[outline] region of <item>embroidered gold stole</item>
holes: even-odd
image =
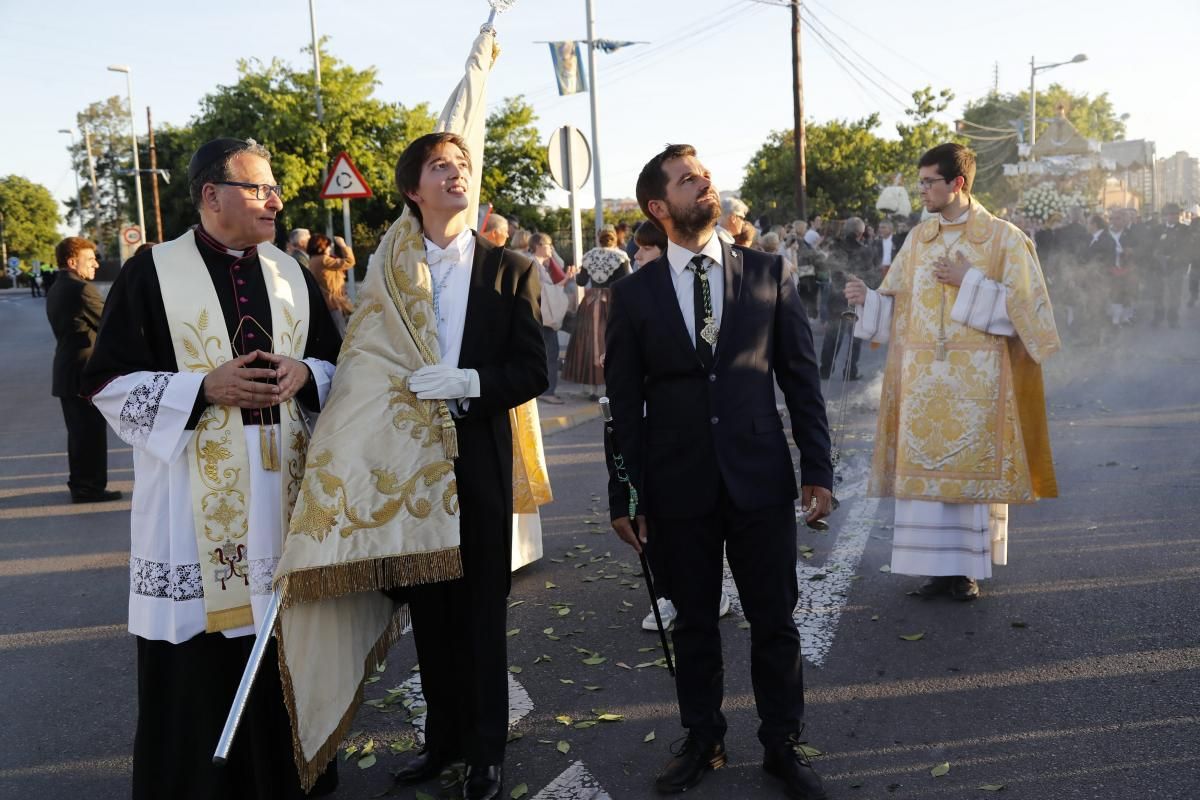
[[[202,414],[186,447],[194,524],[202,577],[207,633],[254,624],[250,601],[248,536],[251,464],[239,408],[210,405]],[[217,294],[191,229],[178,239],[155,246],[152,252],[171,335],[175,357],[180,371],[208,373],[235,356]],[[274,337],[273,352],[300,360],[307,334],[308,289],[298,263],[278,249],[266,243],[258,247],[258,257],[268,292]],[[275,456],[286,469],[282,483],[283,530],[296,499],[305,456],[306,437],[294,399],[281,405],[279,453]]]

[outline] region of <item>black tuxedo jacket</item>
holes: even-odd
[[[507,514],[512,513],[512,435],[508,411],[538,396],[548,388],[547,363],[540,316],[540,287],[538,271],[530,259],[512,250],[495,246],[476,233],[474,255],[464,331],[458,367],[477,370],[480,378],[480,396],[469,400],[465,412],[458,422],[462,435],[476,435],[484,428],[495,445],[497,463],[463,463],[477,459],[463,458],[456,464],[460,485],[465,480],[495,480],[497,471],[507,499]]]
[[[67,270],[61,270],[62,274],[48,291],[46,297],[46,314],[57,341],[52,370],[52,396],[72,398],[79,395],[82,371],[93,350],[103,310],[103,300],[94,286]]]
[[[706,370],[688,334],[673,287],[666,254],[612,287],[604,372],[613,415],[615,443],[640,494],[641,513],[664,518],[696,517],[713,511],[718,500],[718,486],[723,483],[735,508],[753,510],[791,502],[797,497],[797,483],[782,421],[776,405],[776,382],[782,390],[792,423],[792,435],[801,455],[802,483],[833,488],[829,434],[810,328],[791,278],[784,279],[782,257],[724,244],[724,304],[714,366]],[[627,515],[629,500],[623,485],[611,480],[610,507],[613,519]]]
[[[1117,266],[1117,245],[1111,234],[1106,230],[1093,240],[1089,239],[1085,252],[1085,260],[1087,264],[1095,268],[1106,269],[1111,269]]]

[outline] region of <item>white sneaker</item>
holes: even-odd
[[[731,610],[731,601],[728,593],[723,590],[721,596],[719,611],[719,617],[723,617],[729,614]]]
[[[672,602],[666,598],[659,598],[657,602],[664,630],[669,630],[672,626],[677,615],[676,609]],[[642,620],[642,630],[653,631],[657,631],[658,629],[653,608],[650,613]]]

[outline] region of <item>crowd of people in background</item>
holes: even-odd
[[[1060,324],[1069,341],[1105,343],[1139,320],[1135,310],[1141,307],[1151,326],[1177,327],[1182,303],[1194,308],[1200,298],[1200,226],[1191,225],[1177,204],[1167,203],[1157,215],[1130,208],[1115,208],[1099,214],[1078,207],[1040,222],[1015,211],[1000,208],[997,213],[1029,235],[1050,286]],[[921,221],[921,212],[864,219],[856,215],[838,219],[820,215],[781,224],[750,218],[751,209],[737,197],[726,197],[716,232],[723,242],[780,255],[795,282],[815,332],[821,334],[820,369],[822,379],[859,380],[860,340],[853,338],[843,291],[848,276],[860,277],[871,288],[878,287],[912,227]],[[604,344],[611,285],[665,254],[666,238],[652,223],[603,225],[578,265],[568,265],[550,234],[527,230],[498,213],[485,221],[483,235],[493,242],[523,252],[538,263],[542,287],[541,311],[551,385],[540,400],[559,405],[558,380],[580,385],[591,401],[603,393]],[[343,330],[353,307],[346,291],[346,275],[356,264],[354,253],[342,239],[297,229],[289,235],[287,251],[314,273],[339,328]]]

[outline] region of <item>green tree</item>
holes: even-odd
[[[125,98],[113,96],[91,104],[77,114],[77,123],[80,133],[90,135],[96,181],[92,183],[85,142],[80,136],[69,150],[74,167],[80,177],[80,191],[84,207],[82,211],[83,228],[93,237],[103,250],[115,252],[120,224],[137,219],[132,171],[132,153],[128,104]],[[69,217],[80,218],[77,199],[68,200]],[[144,167],[148,167],[148,154],[143,150],[139,156]],[[148,220],[151,211],[147,204]]]
[[[913,105],[905,111],[907,121],[896,123],[899,140],[895,155],[898,160],[897,171],[902,173],[909,184],[915,182],[918,169],[917,164],[921,156],[934,146],[951,141],[961,141],[948,124],[937,119],[937,115],[946,112],[955,96],[948,88],[935,94],[929,85],[912,93]]]
[[[1003,164],[1018,162],[1018,130],[1026,134],[1029,121],[1029,94],[1027,90],[1017,93],[994,93],[967,103],[962,116],[961,131],[979,157],[975,191],[985,203],[989,202],[995,206],[1010,205],[1016,200],[1019,188],[1016,184],[1003,176]],[[1104,142],[1124,138],[1126,124],[1117,113],[1106,91],[1093,97],[1085,93],[1074,93],[1059,84],[1051,84],[1048,88],[1037,93],[1038,136],[1042,135],[1051,119],[1063,108],[1067,118],[1083,137]]]
[[[877,113],[858,120],[834,120],[824,123],[808,125],[806,155],[809,214],[839,217],[871,214],[881,185],[886,185],[897,164],[897,143],[882,139],[874,131],[880,125]],[[755,215],[764,213],[776,220],[789,221],[798,214],[793,195],[795,168],[792,130],[772,132],[764,144],[748,163],[740,194]]]
[[[46,263],[52,263],[54,259],[54,248],[60,238],[57,227],[60,219],[57,203],[49,189],[20,176],[10,175],[0,179],[0,211],[4,216],[4,238],[9,256],[15,256],[26,262],[36,259]]]
[[[375,97],[378,81],[376,68],[354,69],[323,50],[321,60],[324,126],[317,125],[312,71],[297,69],[277,58],[266,64],[256,58],[238,62],[239,79],[232,85],[221,86],[202,99],[200,111],[192,125],[198,143],[221,136],[252,138],[271,150],[274,176],[284,187],[285,207],[281,215],[282,227],[325,228],[325,208],[336,209],[341,203],[320,200],[322,160],[321,143],[325,137],[330,163],[341,150],[348,153],[375,195],[371,199],[354,201],[354,217],[364,231],[385,227],[394,217],[401,201],[394,187],[394,164],[405,146],[415,138],[434,129],[435,118],[425,103],[410,109]]]
[[[520,96],[506,99],[501,107],[491,113],[486,120],[486,142],[481,184],[481,203],[491,202],[496,211],[505,215],[528,216],[528,212],[543,202],[549,185],[549,168],[545,148],[539,140],[539,133],[534,124],[537,119],[532,107]]]

